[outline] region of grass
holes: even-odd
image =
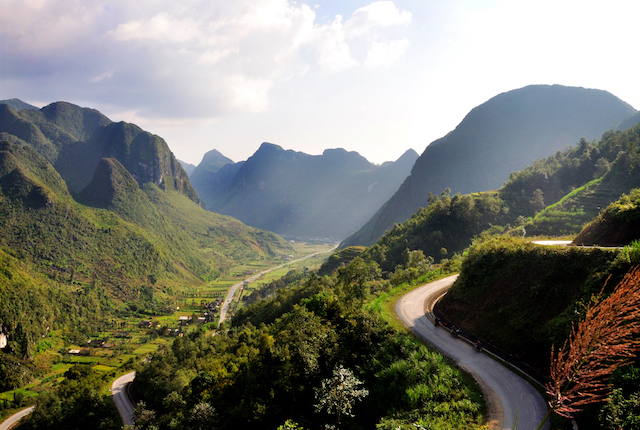
[[[395,312],[395,307],[397,302],[402,296],[420,286],[451,275],[450,273],[442,273],[442,269],[436,269],[409,283],[404,283],[398,286],[393,287],[387,292],[381,293],[365,305],[367,310],[376,312],[384,320],[397,330],[404,330],[405,326]]]

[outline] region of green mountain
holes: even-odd
[[[510,173],[524,168],[535,160],[545,157],[576,142],[582,137],[590,140],[599,138],[604,131],[614,128],[636,112],[632,107],[605,91],[571,87],[538,85],[526,87],[501,94],[473,109],[455,129],[442,138],[430,144],[416,162],[409,176],[399,189],[363,227],[343,242],[340,246],[359,245],[372,245],[396,223],[406,220],[421,207],[428,206],[428,193],[439,194],[446,189],[463,194],[500,188],[509,178]]]
[[[210,210],[233,216],[250,225],[275,232],[287,237],[341,239],[364,223],[385,200],[390,197],[407,175],[417,156],[413,150],[408,151],[395,162],[375,166],[357,153],[338,149],[327,150],[321,155],[315,156],[282,148],[271,143],[263,143],[256,153],[244,163],[227,164],[211,175],[207,189],[204,181],[194,181],[194,185]]]
[[[173,169],[175,160],[162,140],[130,124],[110,122],[98,112],[58,102],[42,110],[17,112],[7,105],[0,105],[0,295],[0,331],[9,341],[0,355],[0,391],[26,384],[36,373],[33,363],[40,339],[51,330],[74,344],[134,309],[142,312],[161,313],[174,302],[176,293],[190,285],[200,284],[245,261],[290,254],[290,245],[275,234],[246,226],[236,219],[207,211],[201,205],[182,168]],[[80,190],[67,184],[87,182]],[[73,163],[82,174],[72,174]],[[105,153],[116,156],[98,158]],[[67,176],[60,174],[51,161]],[[88,156],[85,164],[80,156]]]
[[[0,105],[0,132],[4,132],[30,144],[53,165],[67,183],[72,192],[80,192],[91,181],[95,169],[102,158],[115,158],[128,170],[140,185],[151,182],[166,190],[175,190],[184,194],[194,201],[200,203],[199,198],[189,182],[187,174],[175,158],[162,138],[147,132],[134,125],[123,122],[115,123],[96,110],[81,107],[65,102],[56,102],[38,110],[26,110],[16,111],[7,105]]]
[[[0,99],[0,104],[4,104],[8,105],[14,109],[16,111],[32,109],[35,110],[39,109],[37,107],[24,102],[23,101],[16,98],[11,98],[13,99],[1,100]]]
[[[509,181],[501,191],[503,198],[509,201],[511,210],[526,216],[536,215],[524,225],[528,235],[575,235],[589,222],[599,215],[608,205],[635,188],[640,187],[640,173],[637,168],[640,163],[640,155],[637,148],[640,147],[640,124],[624,131],[606,132],[599,142],[588,142],[582,139],[577,147],[564,151],[560,151],[553,156],[538,161],[523,171],[512,174]]]
[[[575,235],[612,202],[640,187],[640,124],[624,131],[606,132],[599,142],[590,143],[583,139],[575,146],[538,161],[521,171],[512,173],[508,182],[499,191],[450,195],[446,192],[436,195],[428,194],[428,205],[418,210],[409,220],[397,224],[382,236],[379,241],[365,251],[364,256],[375,260],[385,272],[393,272],[396,267],[405,263],[405,250],[419,250],[438,261],[464,251],[476,236],[507,233],[520,236],[553,235]],[[631,227],[620,228],[620,234],[625,237],[630,236]],[[607,240],[614,240],[609,226],[606,230]],[[603,238],[591,243],[605,243]]]

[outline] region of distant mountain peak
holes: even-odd
[[[22,100],[15,98],[10,98],[12,99],[0,100],[0,104],[4,104],[8,105],[13,109],[16,111],[25,110],[38,110],[39,108],[37,107],[22,101]]]
[[[268,151],[284,151],[284,150],[281,146],[271,143],[267,142],[263,142],[260,146],[257,152]]]
[[[193,185],[210,210],[233,216],[250,225],[269,230],[286,236],[307,238],[316,237],[340,239],[363,223],[397,188],[410,171],[413,161],[397,163],[391,162],[380,167],[371,163],[358,153],[340,148],[327,149],[320,155],[313,155],[286,149],[265,141],[246,162],[226,165],[217,172],[206,172],[199,166],[202,176],[196,179],[195,171],[191,178]]]

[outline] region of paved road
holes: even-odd
[[[134,406],[126,392],[126,388],[127,384],[133,381],[135,377],[135,372],[131,372],[116,379],[113,383],[111,389],[113,399],[123,421],[123,425],[133,425],[133,416]]]
[[[221,308],[219,323],[220,326],[224,321],[229,310],[231,304],[239,287],[241,287],[245,282],[249,283],[254,281],[264,274],[274,270],[280,269],[280,268],[292,263],[310,258],[320,254],[330,252],[337,248],[336,246],[328,250],[317,252],[295,260],[288,261],[280,265],[261,272],[250,277],[232,286],[229,290],[227,294],[224,302]]]
[[[31,406],[21,410],[12,415],[5,420],[0,424],[0,430],[8,430],[16,426],[21,419],[31,413],[36,406]]]
[[[448,331],[440,327],[435,327],[425,312],[431,310],[436,298],[441,297],[456,279],[457,274],[422,286],[403,296],[396,305],[396,313],[413,332],[433,345],[443,353],[451,358],[461,367],[473,375],[483,388],[489,409],[490,429],[512,430],[517,416],[517,429],[527,430],[536,429],[547,413],[547,405],[543,398],[530,384],[484,353],[478,353],[467,341],[452,337]],[[549,429],[548,422],[543,429]]]

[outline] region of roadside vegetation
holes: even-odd
[[[191,425],[196,410],[205,408],[216,412],[209,416],[207,423],[217,428],[244,428],[251,426],[270,428],[295,423],[301,428],[320,429],[326,424],[346,429],[372,428],[387,429],[413,429],[415,424],[434,429],[466,429],[480,427],[486,418],[480,390],[471,379],[409,335],[393,328],[372,310],[377,296],[391,292],[395,284],[382,278],[377,263],[356,258],[330,275],[321,278],[313,274],[302,280],[291,278],[292,283],[285,288],[277,288],[271,298],[249,305],[236,313],[229,329],[212,336],[203,330],[175,340],[171,347],[160,348],[138,372],[133,386],[145,403],[143,415],[156,417],[142,426],[157,425],[161,428],[174,428]],[[337,369],[348,369],[368,393],[352,406],[353,417],[345,415],[338,417],[319,405],[319,393]],[[434,268],[419,250],[411,255],[399,270],[413,270],[417,276],[435,277],[442,273],[441,267]]]

